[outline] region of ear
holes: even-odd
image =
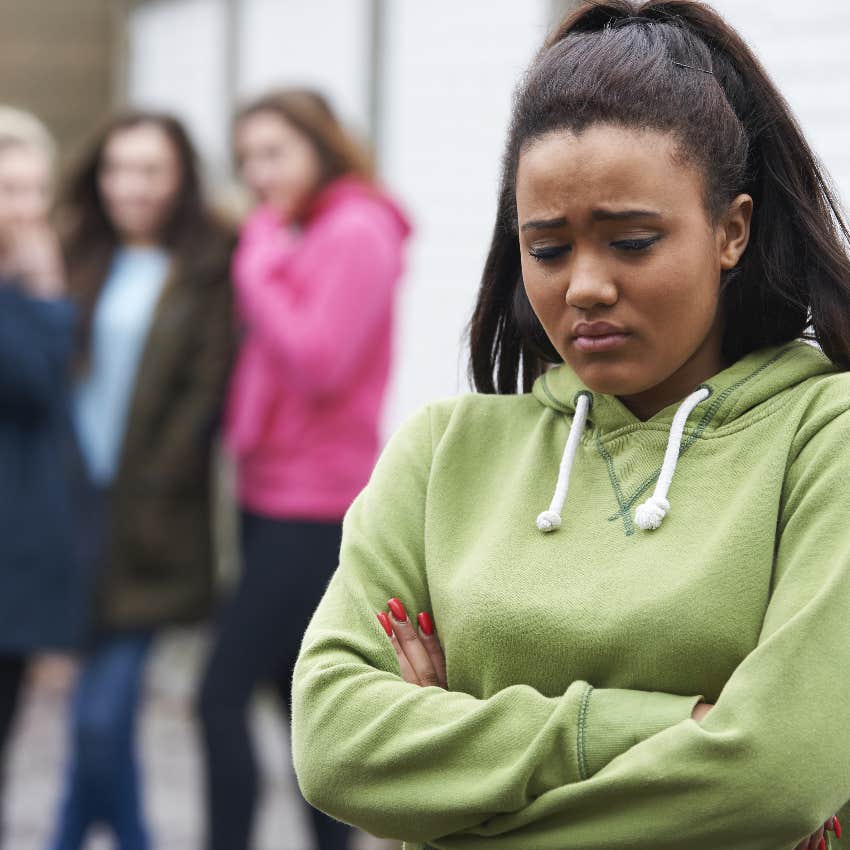
[[[725,271],[734,268],[738,263],[748,244],[753,210],[753,201],[750,195],[740,194],[732,201],[722,218],[718,228],[718,244],[721,268]]]

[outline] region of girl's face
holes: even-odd
[[[321,162],[312,142],[291,124],[275,112],[261,111],[245,116],[237,125],[235,136],[236,155],[242,179],[258,201],[272,206],[286,219],[295,219],[316,190],[321,180]]]
[[[47,219],[51,198],[51,161],[47,152],[33,145],[15,143],[0,147],[0,235],[14,228],[44,223]]]
[[[551,132],[523,148],[515,181],[523,280],[530,303],[556,350],[592,391],[616,395],[641,419],[682,398],[724,366],[722,355],[723,326],[720,293],[721,270],[734,268],[746,248],[753,202],[747,195],[736,197],[718,223],[711,220],[705,206],[702,175],[678,155],[675,138],[664,133],[596,124],[577,135],[570,131]]]
[[[98,178],[99,191],[108,217],[123,243],[133,245],[154,245],[160,241],[163,228],[173,210],[180,191],[183,177],[178,151],[166,132],[154,124],[143,124],[130,128],[117,130],[108,138],[104,147]]]

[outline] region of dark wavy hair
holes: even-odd
[[[601,0],[585,3],[566,17],[537,55],[516,92],[503,167],[496,222],[469,331],[471,380],[478,391],[488,393],[527,391],[549,364],[561,361],[532,310],[522,282],[515,196],[516,167],[524,145],[554,130],[578,131],[600,123],[672,133],[682,156],[703,174],[706,209],[714,220],[738,194],[747,193],[755,200],[750,242],[737,268],[722,278],[722,307],[726,319],[723,353],[730,363],[756,349],[806,336],[815,339],[837,367],[850,370],[850,234],[835,193],[782,96],[743,39],[712,8],[692,0]]]
[[[168,114],[150,111],[128,111],[111,118],[99,131],[65,182],[57,207],[57,213],[67,268],[69,293],[79,304],[81,311],[78,339],[81,364],[85,364],[90,340],[92,319],[97,301],[106,279],[112,257],[119,244],[119,238],[108,216],[99,188],[99,176],[107,143],[117,132],[151,125],[161,130],[173,146],[179,162],[181,182],[174,205],[162,226],[160,238],[163,247],[185,266],[193,266],[208,256],[209,250],[229,240],[229,229],[207,207],[204,200],[197,154],[185,127],[178,119]]]

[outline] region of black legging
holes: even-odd
[[[6,746],[16,709],[27,664],[27,660],[24,656],[0,654],[0,843],[2,843],[3,824],[2,809]]]
[[[292,674],[303,634],[336,566],[341,538],[341,524],[333,523],[275,520],[244,512],[242,519],[243,572],[238,588],[223,613],[201,689],[199,706],[207,760],[208,850],[249,850],[258,790],[257,768],[247,721],[248,707],[257,686],[265,682],[273,683],[289,717]],[[351,828],[308,806],[318,850],[347,850]]]

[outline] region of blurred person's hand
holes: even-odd
[[[3,271],[5,276],[19,282],[29,294],[35,297],[49,299],[60,297],[64,294],[64,271],[59,241],[53,229],[45,222],[34,222],[10,226],[3,235]]]

